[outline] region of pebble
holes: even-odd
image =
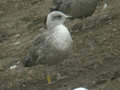
[[[106,4],[105,2],[103,9],[106,9],[108,6],[107,2]]]
[[[14,66],[10,66],[10,68],[11,70],[16,68],[18,66],[16,65],[12,65]]]
[[[15,37],[18,38],[22,35],[19,34],[16,34]]]
[[[79,87],[79,88],[72,89],[75,90],[88,90],[88,89],[83,87]]]
[[[18,45],[22,42],[18,41],[14,43],[14,45]]]

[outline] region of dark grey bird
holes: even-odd
[[[72,49],[72,41],[73,43],[71,36],[71,35],[68,29],[64,25],[64,23],[67,18],[71,18],[71,16],[66,15],[63,13],[59,11],[54,11],[49,14],[48,14],[46,23],[47,27],[47,30],[44,32],[38,35],[35,39],[34,41],[33,39],[33,44],[29,51],[27,56],[25,58],[24,65],[29,67],[30,66],[36,65],[39,64],[51,65],[55,65],[61,62],[70,55],[70,53]]]
[[[82,18],[87,17],[92,15],[96,9],[98,2],[102,1],[100,0],[52,0],[53,4],[51,7],[51,11],[58,10],[64,12],[64,13],[72,16],[78,18]]]

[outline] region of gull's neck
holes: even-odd
[[[58,25],[53,24],[52,25],[48,25],[47,28],[48,30],[52,30],[57,27],[61,26],[66,27],[62,24],[56,24]]]

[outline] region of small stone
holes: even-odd
[[[25,89],[26,85],[25,84],[22,85]]]
[[[115,29],[114,27],[113,31],[117,31],[116,27]]]
[[[79,88],[72,89],[75,90],[88,90],[88,89],[83,87],[79,87]]]
[[[16,68],[17,66],[18,65],[14,65],[10,67],[11,70]]]
[[[112,25],[112,22],[108,23],[111,25]]]
[[[19,34],[16,34],[15,37],[18,38],[22,35]]]
[[[18,45],[22,42],[19,41],[17,42],[15,42],[14,45]]]
[[[107,2],[106,4],[105,2],[103,9],[106,9],[108,6]]]

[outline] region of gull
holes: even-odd
[[[67,18],[71,18],[71,16],[68,16],[59,11],[54,11],[49,14],[48,13],[46,25],[47,25],[47,31],[40,34],[34,39],[36,40],[33,40],[33,44],[31,48],[30,49],[29,53],[25,60],[25,66],[31,66],[39,64],[41,64],[54,65],[62,61],[63,59],[64,61],[64,58],[68,56],[71,51],[72,47],[72,41],[73,43],[70,32],[69,31],[65,25],[64,27],[64,23]]]
[[[110,0],[52,0],[52,3],[50,11],[51,9],[51,11],[58,10],[64,12],[66,14],[68,14],[74,17],[79,18],[83,18],[88,17],[93,15],[96,9],[100,2],[104,2],[104,6],[103,9],[106,9],[108,6],[108,1]]]
[[[24,64],[26,67],[30,67],[38,64],[49,65],[47,66],[51,65],[55,65],[58,64],[63,61],[63,60],[69,56],[72,51],[72,45],[73,41],[70,33],[68,29],[64,24],[65,20],[68,18],[72,18],[72,17],[63,13],[59,11],[54,11],[48,14],[46,23],[47,29],[45,32],[39,34],[33,41],[32,47],[30,48],[27,56],[25,57]],[[50,82],[50,79],[48,75],[47,77],[49,82]]]
[[[66,14],[68,14],[77,18],[82,18],[87,17],[92,15],[96,9],[97,5],[100,0],[52,0],[52,2],[51,11],[58,10],[64,12]]]

